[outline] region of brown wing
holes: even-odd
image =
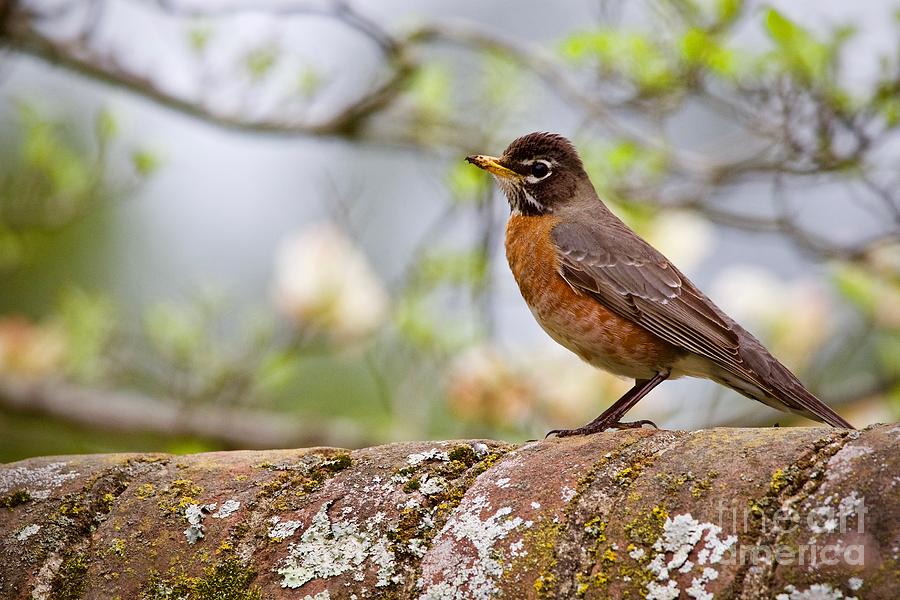
[[[654,334],[673,345],[707,358],[735,377],[759,389],[761,393],[755,399],[770,403],[774,400],[790,410],[842,427],[852,427],[813,395],[750,334],[738,325],[701,292],[661,254],[619,222],[565,222],[556,226],[551,234],[557,249],[562,277],[574,288],[592,295],[612,311],[641,325]]]

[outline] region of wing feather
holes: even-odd
[[[639,324],[670,344],[711,360],[723,370],[759,389],[764,397],[756,398],[769,404],[773,399],[787,408],[841,427],[851,427],[848,423],[813,395],[750,334],[738,325],[701,292],[661,254],[617,221],[588,223],[563,221],[552,230],[552,238],[557,248],[561,275],[575,290],[590,294],[612,311]]]

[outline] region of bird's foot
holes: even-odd
[[[604,422],[590,423],[582,427],[574,429],[555,429],[550,431],[545,435],[545,439],[553,435],[560,437],[567,437],[597,433],[609,429],[618,429],[616,430],[641,428],[645,425],[649,425],[656,429],[659,429],[655,422],[645,419],[629,422],[618,422],[614,423]]]

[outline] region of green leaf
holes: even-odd
[[[139,150],[133,152],[131,156],[133,166],[140,176],[147,177],[155,173],[161,165],[161,160],[157,155],[147,150]]]
[[[561,46],[562,55],[570,61],[577,64],[591,61],[595,61],[605,70],[629,79],[644,93],[655,93],[664,91],[676,85],[678,81],[666,49],[650,37],[639,33],[605,29],[574,33],[565,39]]]
[[[770,38],[776,43],[779,52],[776,56],[791,72],[809,82],[826,80],[829,75],[828,71],[836,48],[846,36],[837,36],[834,43],[830,46],[818,41],[805,29],[789,19],[774,8],[769,8],[765,14],[765,26]]]
[[[744,6],[743,0],[717,0],[715,9],[717,21],[719,23],[729,23],[735,20],[740,14]]]
[[[873,277],[861,269],[850,266],[845,266],[836,270],[833,275],[833,280],[839,292],[848,300],[858,308],[867,313],[871,313],[878,303],[877,282]]]
[[[900,124],[900,98],[893,96],[889,96],[877,101],[876,105],[878,111],[884,119],[886,125],[892,128]]]
[[[716,73],[723,76],[732,76],[735,72],[735,57],[734,53],[722,47],[716,39],[701,29],[692,28],[687,30],[682,38],[680,46],[682,58],[688,65],[707,68]]]
[[[885,332],[884,334],[878,337],[876,345],[878,356],[886,375],[890,377],[900,376],[900,333]]]

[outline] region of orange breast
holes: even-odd
[[[638,325],[613,313],[592,297],[574,291],[560,275],[557,255],[550,236],[551,229],[558,223],[558,218],[552,215],[529,216],[513,214],[507,223],[506,236],[506,254],[511,269],[525,300],[538,322],[552,338],[590,363],[618,375],[640,379],[650,378],[660,370],[670,367],[680,354],[679,350]]]

